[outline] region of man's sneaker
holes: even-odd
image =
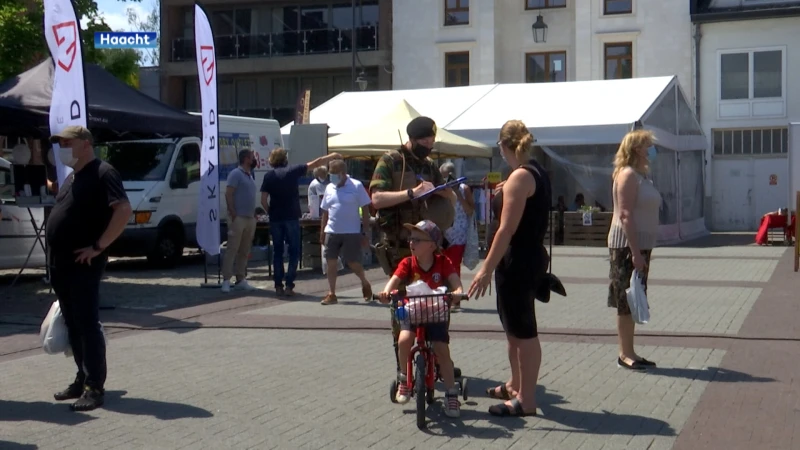
[[[287,288],[285,292],[285,294],[287,297],[291,297],[295,295],[294,289],[292,288]]]
[[[460,417],[460,403],[458,399],[458,389],[449,389],[445,396],[444,411],[445,415],[451,418],[456,418]]]
[[[236,290],[249,291],[253,291],[257,289],[257,288],[251,285],[250,286],[246,279],[238,282],[234,285],[234,289]]]
[[[225,280],[227,281],[223,281],[221,287],[221,291],[224,293],[229,293],[231,289],[230,282],[231,281]]]
[[[283,287],[276,287],[275,289],[276,295],[281,296],[283,296],[285,292]]]
[[[104,391],[100,389],[96,389],[89,386],[86,386],[82,394],[78,400],[69,407],[74,411],[90,411],[96,409],[104,404]]]
[[[65,390],[58,392],[54,394],[54,399],[57,401],[61,401],[80,398],[83,393],[84,388],[83,383],[76,380],[76,381],[69,385]]]
[[[410,398],[410,390],[407,385],[407,378],[404,376],[402,374],[398,382],[398,386],[396,394],[395,399],[398,404],[405,404],[409,402]]]

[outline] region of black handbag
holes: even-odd
[[[551,291],[565,297],[568,295],[567,294],[562,282],[560,280],[556,275],[552,274],[552,254],[553,242],[555,231],[553,228],[553,216],[552,211],[548,211],[550,226],[549,230],[550,238],[548,257],[549,261],[548,264],[549,268],[535,294],[535,299],[547,304],[550,300]]]

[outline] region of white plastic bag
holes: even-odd
[[[434,290],[429,287],[426,282],[420,280],[411,284],[406,287],[406,292],[408,297],[423,296],[427,297],[410,299],[405,306],[410,323],[415,325],[419,324],[438,323],[446,322],[448,318],[448,307],[445,299],[442,295],[446,293],[447,288],[443,286]]]
[[[642,282],[642,277],[638,271],[634,269],[633,273],[630,280],[630,287],[626,291],[627,300],[630,308],[633,320],[638,324],[647,324],[650,318],[649,307],[646,294]]]
[[[326,247],[323,243],[321,250],[321,264],[323,276],[327,274],[327,260],[325,257],[325,253]],[[337,272],[343,270],[344,266],[343,262],[340,257],[337,261]]]
[[[53,354],[64,353],[70,350],[69,338],[67,329],[60,307],[59,301],[57,299],[52,305],[40,328],[40,338],[42,343],[42,347],[45,352],[49,354]]]

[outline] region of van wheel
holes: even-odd
[[[151,264],[171,267],[176,266],[182,256],[184,247],[182,233],[174,226],[161,230],[157,243],[153,252],[147,258]]]

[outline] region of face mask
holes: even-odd
[[[657,155],[657,151],[655,147],[652,146],[648,148],[648,160],[651,164],[655,162]]]
[[[432,150],[418,143],[416,143],[413,148],[413,152],[419,159],[423,159],[427,158],[430,154]]]
[[[67,166],[72,168],[77,162],[77,158],[74,158],[71,148],[59,147],[59,158],[62,163]]]
[[[337,174],[331,174],[330,176],[330,180],[333,184],[338,186],[341,181],[341,176]]]

